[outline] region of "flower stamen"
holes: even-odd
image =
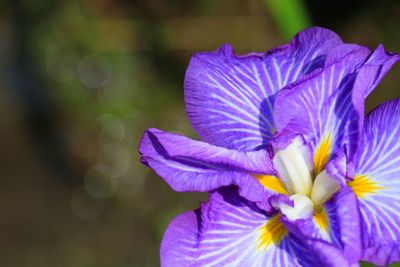
[[[283,182],[286,186],[287,190],[290,194],[298,194],[306,196],[310,196],[312,184],[311,172],[310,171],[305,157],[305,153],[304,146],[301,140],[297,138],[285,149],[277,152],[273,160]]]

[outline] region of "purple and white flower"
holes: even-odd
[[[174,219],[167,228],[161,246],[161,266],[168,266],[358,266],[361,259],[382,266],[400,259],[400,98],[387,102],[364,116],[364,100],[377,85],[394,63],[400,59],[399,55],[388,52],[381,45],[374,51],[362,46],[344,43],[334,32],[314,26],[297,34],[289,44],[278,47],[266,53],[235,54],[229,45],[223,45],[218,51],[194,54],[187,69],[184,87],[187,112],[192,125],[203,141],[197,141],[151,128],[145,132],[139,148],[142,162],[151,168],[175,190],[181,192],[209,192],[209,200],[194,211],[187,212]]]

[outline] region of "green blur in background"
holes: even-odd
[[[82,266],[92,267],[159,266],[159,246],[162,235],[169,221],[180,213],[197,207],[200,201],[208,199],[205,194],[175,193],[160,178],[139,163],[137,148],[141,135],[146,128],[154,127],[196,138],[185,114],[183,98],[183,81],[186,67],[193,52],[214,50],[224,43],[231,43],[238,52],[265,51],[287,42],[295,32],[311,25],[320,25],[334,30],[347,42],[357,43],[374,48],[382,42],[388,50],[400,52],[400,3],[396,1],[355,1],[247,0],[142,0],[69,0],[10,0],[0,3],[0,166],[1,175],[0,198],[0,266],[23,267]],[[400,68],[395,66],[367,102],[368,110],[389,99],[400,96]]]

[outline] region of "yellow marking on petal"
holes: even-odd
[[[314,213],[313,217],[314,221],[318,226],[318,227],[326,233],[328,233],[329,225],[328,217],[326,212],[324,208],[322,208],[322,210],[318,212]]]
[[[266,249],[272,244],[276,246],[278,245],[283,238],[287,235],[288,231],[280,221],[279,219],[281,215],[277,214],[268,221],[259,229],[260,233],[260,237],[259,235],[257,250],[262,249],[264,253]]]
[[[316,176],[324,169],[325,165],[329,159],[332,149],[332,143],[333,139],[330,131],[329,133],[324,135],[322,139],[321,139],[317,148],[314,155],[314,175]]]
[[[287,195],[288,193],[284,185],[280,179],[274,176],[268,175],[254,175],[255,178],[266,188],[274,191],[278,193]]]
[[[347,183],[347,184],[353,191],[355,193],[357,197],[362,198],[367,195],[370,194],[374,193],[379,190],[383,189],[384,188],[380,186],[370,178],[366,175],[364,175],[356,174],[353,180]]]

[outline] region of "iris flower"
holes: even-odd
[[[315,27],[299,32],[289,43],[265,53],[235,54],[231,46],[223,45],[218,51],[193,54],[187,70],[184,84],[186,108],[189,119],[202,141],[198,141],[156,129],[147,129],[140,143],[141,161],[155,171],[174,190],[180,192],[209,192],[209,199],[196,210],[183,213],[170,223],[162,240],[160,254],[162,266],[341,266],[358,266],[361,259],[381,266],[400,260],[400,100],[396,99],[383,104],[364,116],[364,100],[378,84],[394,63],[399,60],[399,55],[385,51],[382,44],[373,51],[360,45],[344,43],[333,31]]]

